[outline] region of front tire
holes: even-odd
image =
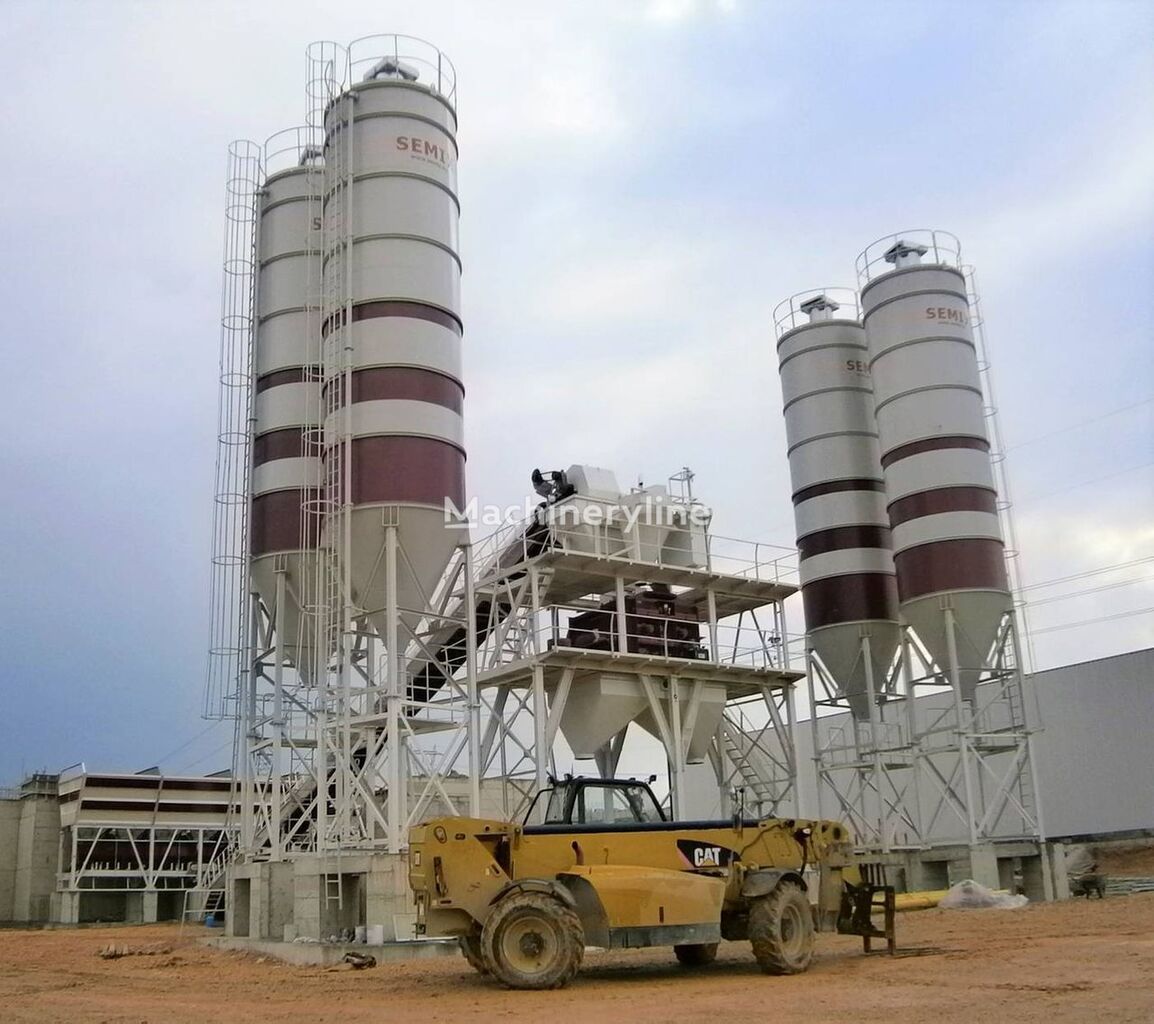
[[[804,972],[809,966],[813,956],[815,938],[812,911],[804,892],[796,883],[784,882],[769,895],[752,901],[749,916],[749,934],[754,956],[762,970],[769,974],[784,975]]]
[[[716,960],[718,949],[718,943],[702,943],[677,945],[673,947],[676,958],[683,966],[694,967],[704,966],[712,963]]]
[[[469,934],[459,937],[459,944],[463,955],[468,964],[481,975],[486,976],[490,973],[485,965],[481,949],[479,930],[473,930]]]
[[[491,912],[482,931],[480,945],[484,967],[503,984],[515,989],[550,989],[563,987],[574,977],[583,958],[584,936],[580,920],[572,909],[553,896],[532,892],[521,892],[506,897]]]

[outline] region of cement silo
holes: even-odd
[[[317,518],[305,509],[321,485],[319,344],[316,335],[316,298],[319,294],[320,264],[312,222],[319,208],[320,151],[308,143],[308,130],[292,129],[271,138],[265,147],[264,178],[258,200],[256,293],[257,309],[253,346],[253,420],[250,541],[252,586],[266,607],[283,655],[305,678],[312,676],[314,629],[307,618],[310,594],[315,586]]]
[[[324,110],[326,189],[324,209],[324,382],[326,474],[332,507],[344,510],[340,537],[328,537],[344,570],[352,604],[389,643],[388,535],[396,537],[395,605],[409,631],[429,605],[436,585],[461,539],[461,531],[445,527],[445,499],[464,506],[463,391],[461,369],[460,260],[457,252],[456,131],[451,64],[434,49],[428,58],[396,56],[396,37],[381,37],[389,42],[383,57],[375,39],[365,40],[348,48],[345,85]]]
[[[821,293],[807,292],[785,301],[774,311],[778,351],[808,647],[820,660],[838,694],[845,698],[856,718],[868,719],[870,689],[876,697],[884,687],[898,644],[897,597],[865,335],[858,316],[856,295],[848,289],[829,289]]]
[[[986,424],[982,389],[958,241],[947,233],[917,231],[887,238],[861,254],[858,265],[878,430],[902,615],[965,700],[971,700],[980,675],[986,670],[1005,615],[1012,610]]]

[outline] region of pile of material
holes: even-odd
[[[944,909],[1018,909],[1030,902],[1026,896],[991,890],[971,879],[966,879],[954,885],[939,902],[938,906]]]

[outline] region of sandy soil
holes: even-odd
[[[537,993],[507,991],[473,973],[457,958],[395,963],[356,973],[349,968],[295,967],[247,954],[220,952],[196,944],[197,930],[165,926],[54,931],[0,931],[0,1020],[7,1022],[104,1022],[108,1024],[296,1021],[349,1023],[403,1019],[433,1021],[511,1018],[560,1022],[678,1021],[688,1022],[803,1020],[808,1024],[862,1019],[897,1024],[968,1022],[990,1020],[1055,1024],[1107,1019],[1113,1024],[1154,1020],[1154,894],[1031,906],[1019,911],[924,911],[899,917],[899,941],[907,956],[862,955],[858,939],[819,936],[819,955],[808,974],[781,979],[759,974],[744,944],[725,944],[717,964],[691,972],[675,965],[668,950],[588,953],[582,974],[567,990]],[[157,955],[102,960],[96,953],[109,944],[171,949]]]
[[[1104,873],[1117,877],[1154,877],[1154,843],[1146,842],[1122,842],[1124,843],[1094,845],[1091,849],[1095,859]]]

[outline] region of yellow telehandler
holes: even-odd
[[[815,929],[862,935],[867,952],[872,938],[884,938],[894,951],[894,891],[857,860],[847,828],[838,822],[791,819],[746,820],[739,812],[732,821],[668,821],[648,784],[633,780],[565,777],[538,793],[523,823],[455,817],[430,820],[410,830],[409,874],[418,912],[418,932],[431,936],[457,936],[468,963],[512,988],[543,989],[565,986],[579,969],[586,946],[609,948],[672,946],[677,959],[686,966],[702,966],[714,960],[720,939],[749,941],[758,964],[771,975],[804,972],[813,957]],[[884,915],[883,927],[874,924],[873,914]]]

